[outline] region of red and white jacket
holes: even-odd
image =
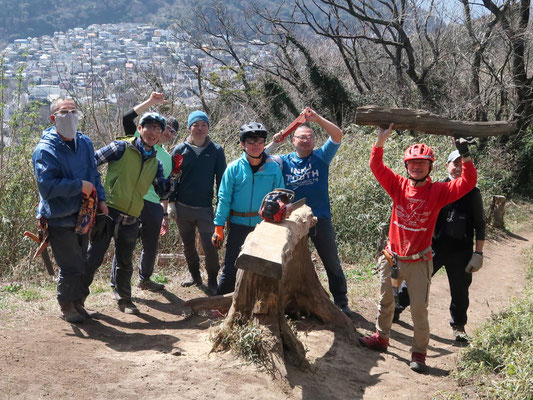
[[[418,253],[431,246],[433,232],[440,209],[447,204],[459,199],[473,189],[477,182],[477,171],[472,161],[462,162],[462,177],[448,182],[432,182],[429,176],[424,187],[411,187],[410,180],[395,173],[383,163],[383,148],[373,146],[370,161],[370,168],[378,181],[391,197],[393,201],[392,214],[389,229],[389,250],[400,256],[410,256]]]

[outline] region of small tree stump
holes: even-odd
[[[508,135],[516,132],[516,123],[511,121],[476,122],[451,120],[431,113],[423,110],[418,110],[403,108],[386,108],[373,105],[357,107],[356,116],[356,124],[361,125],[369,125],[387,128],[391,122],[395,122],[395,129],[400,130],[411,130],[440,135],[451,136],[457,135],[464,136],[485,137],[499,135]]]
[[[506,196],[497,195],[493,195],[492,202],[490,206],[489,213],[487,220],[488,224],[490,224],[496,228],[504,228],[504,216],[506,200]]]
[[[356,336],[353,322],[335,306],[322,286],[315,271],[308,245],[308,231],[316,222],[309,207],[304,205],[294,211],[286,221],[276,224],[263,221],[247,237],[236,264],[239,269],[232,304],[227,316],[214,338],[215,344],[212,350],[218,350],[228,329],[239,328],[233,324],[249,321],[261,328],[263,333],[262,341],[267,368],[277,376],[286,377],[286,362],[305,370],[309,367],[303,346],[289,326],[284,312],[313,314],[320,318],[324,323],[332,325],[352,339]]]

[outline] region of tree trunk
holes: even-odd
[[[289,326],[285,316],[286,312],[293,314],[312,314],[318,317],[325,323],[331,325],[353,340],[355,336],[355,329],[351,320],[335,306],[322,286],[315,271],[308,245],[307,232],[316,222],[309,207],[304,205],[294,211],[286,221],[278,223],[261,222],[247,238],[235,265],[239,268],[232,304],[227,316],[215,335],[213,350],[225,350],[225,338],[228,332],[239,327],[243,322],[251,322],[262,329],[262,354],[265,365],[275,376],[285,377],[287,373],[286,362],[304,370],[309,368],[309,364],[305,357],[305,349]]]
[[[493,122],[466,122],[447,119],[423,110],[416,110],[404,108],[387,108],[370,105],[357,108],[356,117],[356,123],[360,125],[366,125],[379,126],[383,128],[387,128],[391,122],[395,122],[395,129],[400,130],[411,130],[440,135],[451,136],[457,135],[464,136],[485,137],[498,135],[513,134],[516,130],[516,126],[515,122],[505,122],[501,121]]]
[[[492,201],[490,208],[489,213],[487,220],[488,223],[493,225],[496,228],[504,228],[504,216],[506,200],[505,196],[498,195],[494,195]]]

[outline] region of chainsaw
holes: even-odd
[[[278,223],[283,221],[290,216],[291,212],[304,204],[306,199],[304,198],[292,203],[294,199],[295,195],[294,191],[286,189],[279,188],[268,193],[263,199],[259,213],[262,219],[268,222],[273,222]]]
[[[284,140],[285,138],[293,132],[301,125],[307,121],[307,117],[310,113],[310,107],[306,107],[300,114],[289,126],[282,131],[280,141]]]

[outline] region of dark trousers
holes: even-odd
[[[189,271],[192,277],[196,278],[200,276],[200,259],[196,247],[196,229],[198,229],[205,257],[205,267],[208,274],[208,279],[216,283],[216,278],[220,267],[218,257],[218,252],[211,241],[214,232],[213,215],[213,211],[211,207],[190,207],[179,203],[175,203],[176,215],[176,221],[179,233],[183,243],[185,256]]]
[[[330,218],[318,218],[317,225],[310,229],[309,235],[322,261],[328,277],[329,289],[334,299],[335,304],[340,307],[348,306],[346,279],[339,260],[333,225]]]
[[[230,223],[229,226],[224,264],[218,285],[217,293],[218,295],[229,293],[234,291],[236,278],[236,272],[235,263],[238,256],[248,234],[252,232],[255,227],[241,225]]]
[[[163,218],[163,209],[161,204],[144,200],[144,206],[139,218],[140,222],[140,230],[142,245],[142,250],[140,262],[138,267],[139,275],[139,280],[145,281],[149,280],[153,273],[157,255],[160,232]],[[116,282],[117,258],[115,253],[112,265],[111,274],[111,285],[115,286]]]
[[[435,250],[434,265],[434,274],[443,266],[445,267],[449,283],[451,299],[450,306],[450,324],[452,327],[457,326],[464,326],[467,322],[467,312],[469,305],[469,290],[472,280],[472,274],[464,271],[473,253],[472,249],[467,249],[458,251],[441,251]]]
[[[433,276],[441,267],[445,267],[448,279],[450,290],[451,300],[449,309],[451,318],[450,323],[451,327],[467,325],[467,312],[469,305],[469,290],[472,280],[472,274],[464,271],[473,253],[472,249],[454,250],[441,250],[435,249],[435,254],[433,260]],[[406,288],[400,292],[399,301],[400,301],[401,311],[411,303],[408,296]]]
[[[124,225],[118,217],[116,210],[109,209],[111,218],[106,221],[105,233],[90,244],[87,253],[87,260],[86,269],[83,277],[84,293],[87,297],[90,292],[89,288],[94,278],[95,273],[102,263],[106,252],[110,244],[111,238],[114,238],[115,255],[117,260],[117,265],[115,275],[115,284],[114,291],[117,298],[124,300],[131,301],[131,278],[133,271],[132,260],[139,228],[139,224],[138,220],[132,224]]]
[[[85,263],[88,243],[88,239],[87,235],[79,235],[74,232],[74,228],[58,227],[49,226],[50,245],[51,245],[54,258],[59,268],[59,272],[57,284],[57,300],[63,303],[70,303],[74,301],[80,301],[85,297],[82,282],[82,277],[85,267]]]

